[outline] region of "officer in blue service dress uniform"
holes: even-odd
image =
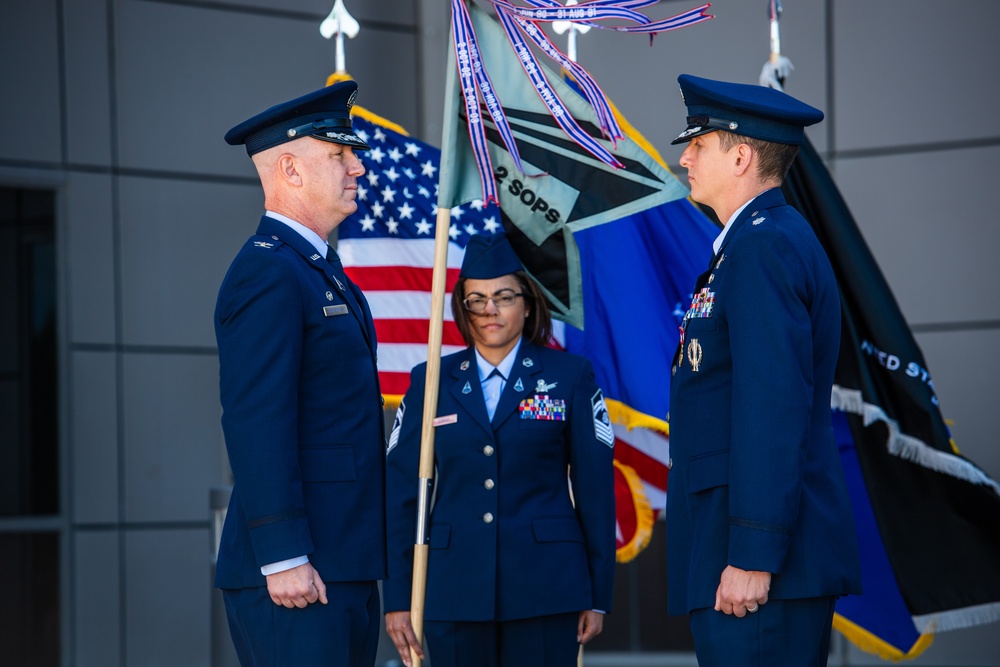
[[[375,662],[380,615],[377,581],[385,577],[384,474],[385,437],[376,364],[376,340],[371,314],[362,292],[347,278],[336,252],[327,246],[327,237],[356,207],[356,183],[365,171],[355,151],[369,148],[352,130],[350,111],[358,84],[348,80],[273,107],[234,127],[224,138],[232,145],[244,144],[257,169],[264,190],[266,211],[256,231],[236,256],[220,288],[215,315],[225,439],[235,482],[221,540],[215,583],[223,592],[231,633],[242,666],[371,666]]]
[[[454,318],[469,348],[443,358],[435,430],[435,477],[432,498],[424,633],[434,667],[570,667],[576,665],[578,646],[602,631],[603,612],[610,612],[615,561],[615,525],[613,483],[613,436],[604,399],[588,360],[546,347],[552,322],[540,288],[523,270],[505,235],[487,238],[474,236],[468,245],[452,299]],[[418,649],[409,618],[426,363],[413,368],[410,387],[397,413],[387,453],[387,516],[390,578],[382,585],[387,629],[407,666],[410,646]]]
[[[804,138],[803,127],[821,121],[823,113],[781,92],[764,87],[726,83],[681,74],[678,81],[688,110],[688,128],[673,143],[689,142],[679,163],[687,169],[693,200],[710,206],[726,225],[716,242],[710,267],[695,284],[691,306],[684,319],[672,369],[670,423],[671,472],[666,511],[669,610],[673,614],[690,614],[698,662],[703,667],[786,667],[826,665],[835,600],[843,594],[860,594],[860,573],[853,519],[831,423],[831,389],[838,355],[841,318],[838,291],[829,261],[808,223],[784,201],[779,187]]]

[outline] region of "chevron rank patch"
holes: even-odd
[[[386,452],[387,456],[398,444],[400,431],[405,413],[405,400],[401,401],[396,413],[394,421],[388,441]]]
[[[609,415],[602,391],[599,388],[592,398],[592,409],[594,422],[595,436],[601,442],[613,448],[614,444],[614,434]]]

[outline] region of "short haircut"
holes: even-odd
[[[528,313],[522,336],[535,345],[544,346],[548,344],[552,333],[551,315],[545,297],[539,284],[524,271],[518,271],[508,275],[513,276],[523,296]],[[455,323],[467,346],[472,347],[474,343],[470,318],[475,316],[464,307],[466,278],[460,277],[453,288],[452,295],[452,310]]]
[[[727,152],[736,146],[745,143],[751,147],[756,157],[757,172],[759,177],[765,181],[775,180],[782,183],[799,150],[799,146],[786,144],[775,143],[737,134],[723,130],[719,130],[721,151]]]

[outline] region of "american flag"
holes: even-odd
[[[377,333],[379,375],[387,406],[397,405],[408,387],[410,369],[426,360],[430,310],[435,230],[437,218],[437,184],[441,150],[380,123],[369,121],[370,113],[355,107],[354,129],[373,149],[359,154],[367,172],[358,183],[358,211],[339,226],[337,249],[350,278],[363,290],[371,308]],[[667,439],[663,434],[641,428],[629,429],[615,423],[616,493],[618,500],[618,528],[619,560],[628,560],[643,548],[656,512],[665,506]],[[450,311],[450,292],[457,279],[467,242],[475,234],[493,235],[503,230],[499,208],[476,200],[451,209],[442,356],[465,348]],[[565,326],[560,322],[554,322],[554,346],[565,347]]]
[[[378,343],[378,364],[382,389],[388,403],[397,403],[408,388],[410,368],[426,360],[437,206],[437,184],[440,150],[428,144],[356,116],[353,121],[354,129],[373,149],[359,153],[367,173],[358,182],[358,211],[342,223],[338,230],[338,252],[349,276],[361,288],[369,302],[375,323]],[[451,314],[450,305],[451,289],[456,282],[467,242],[475,234],[495,234],[503,230],[499,210],[493,205],[487,207],[479,200],[451,209],[442,356],[465,348]]]

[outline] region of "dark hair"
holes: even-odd
[[[798,146],[765,141],[721,130],[720,135],[720,147],[723,152],[727,152],[734,147],[744,143],[751,147],[756,157],[757,171],[760,178],[765,181],[777,180],[779,183],[783,182],[786,175],[799,150]]]
[[[549,343],[552,331],[551,316],[545,297],[538,283],[522,270],[510,274],[518,284],[528,310],[522,336],[533,344],[543,346]],[[470,318],[475,316],[464,308],[466,278],[460,277],[453,288],[452,295],[452,311],[455,323],[467,346],[471,347],[474,343]]]

